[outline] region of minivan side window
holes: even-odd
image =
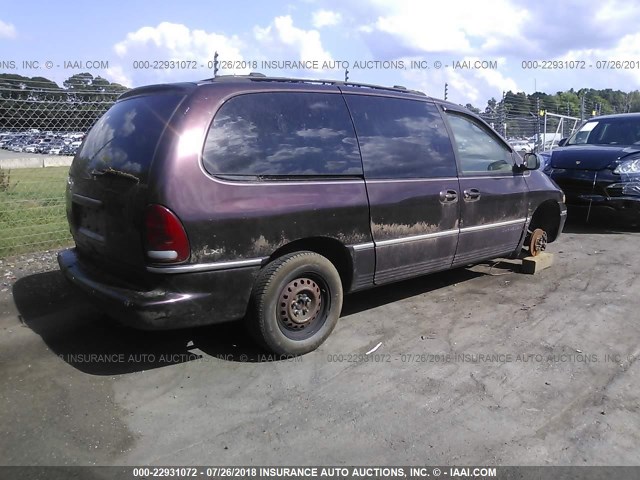
[[[345,95],[353,118],[360,145],[366,178],[376,179],[453,177],[457,175],[454,153],[443,119],[435,105],[424,101],[365,95]]]
[[[289,92],[266,92],[240,95],[230,99],[218,110],[208,133],[203,152],[203,164],[208,173],[215,175],[244,176],[362,176],[362,165],[352,123],[343,98],[340,94]]]
[[[448,112],[447,117],[456,143],[460,165],[461,174],[476,174],[492,172],[501,173],[512,172],[514,163],[510,150],[504,145],[498,142],[498,140],[481,125],[462,115]]]

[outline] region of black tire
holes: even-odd
[[[325,341],[334,328],[340,315],[343,299],[343,291],[340,277],[334,265],[326,258],[314,252],[303,251],[285,255],[268,264],[258,275],[250,299],[246,320],[250,332],[257,342],[271,352],[285,356],[297,356],[313,351]]]

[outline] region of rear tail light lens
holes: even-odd
[[[144,234],[146,257],[154,263],[177,263],[186,261],[190,255],[190,246],[188,238],[181,222],[177,216],[170,210],[162,205],[152,204],[147,207],[144,220],[145,230]]]

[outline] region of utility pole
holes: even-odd
[[[448,98],[448,83],[445,83],[444,88],[444,100],[446,101]]]
[[[349,78],[349,70],[347,69],[345,69],[345,77],[344,75],[345,80],[343,81],[348,82]]]
[[[217,50],[214,54],[214,79],[217,75],[218,71],[218,54]]]
[[[501,105],[500,114],[500,122],[502,125],[502,133],[505,138],[506,138],[507,131],[506,118],[506,113],[505,102],[506,94],[503,90]]]
[[[625,97],[625,108],[624,112],[626,113],[629,113],[630,109],[630,105],[629,94],[628,92]]]
[[[581,123],[584,122],[585,110],[585,94],[583,94],[581,98],[580,117]]]
[[[535,141],[536,154],[538,151],[538,146],[541,141],[540,134],[540,99],[537,95],[536,100],[536,143]]]

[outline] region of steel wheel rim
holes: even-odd
[[[324,322],[329,305],[326,284],[321,279],[311,275],[303,274],[288,282],[280,291],[276,308],[276,314],[280,328],[287,337],[296,340],[302,340],[310,337],[318,331]]]

